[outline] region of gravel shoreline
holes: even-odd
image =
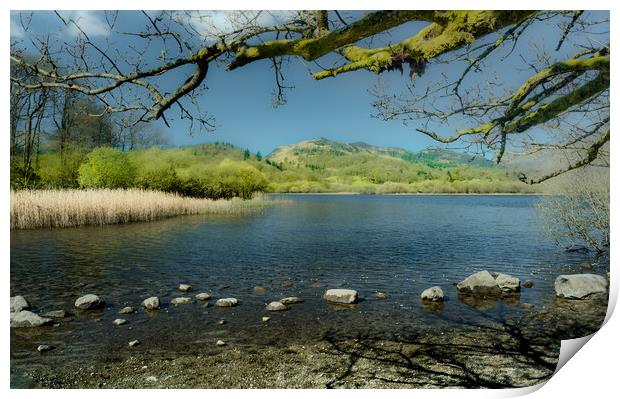
[[[542,383],[552,376],[557,363],[561,339],[568,339],[591,334],[601,327],[607,308],[607,298],[598,297],[582,301],[556,300],[553,306],[530,312],[521,319],[496,322],[433,334],[402,333],[387,339],[359,335],[348,337],[327,334],[318,342],[290,343],[281,345],[253,346],[233,343],[217,348],[212,345],[197,346],[190,351],[159,350],[137,351],[126,356],[97,358],[60,368],[32,364],[25,375],[16,376],[12,369],[11,386],[39,388],[442,388],[449,387],[480,388],[524,387]]]

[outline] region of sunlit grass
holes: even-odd
[[[98,189],[96,190],[30,190],[12,191],[10,203],[11,211],[10,221],[12,229],[24,229],[62,227],[71,227],[83,225],[97,225],[151,221],[178,215],[209,214],[242,214],[255,211],[272,202],[261,197],[250,200],[233,199],[229,200],[214,200],[183,197],[169,193],[136,189],[121,190]]]

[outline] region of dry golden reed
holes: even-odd
[[[249,200],[234,199],[230,200],[217,200],[189,198],[169,193],[136,189],[97,189],[95,190],[30,190],[12,191],[10,201],[11,213],[10,217],[11,229],[24,229],[62,227],[71,227],[83,225],[97,225],[151,221],[178,215],[207,214],[240,214],[253,211],[271,202],[261,198]]]

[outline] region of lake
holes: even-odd
[[[34,362],[56,368],[72,362],[113,361],[126,355],[128,342],[137,338],[143,344],[131,350],[174,353],[212,346],[218,338],[241,348],[258,348],[290,342],[313,342],[328,333],[337,336],[406,334],[412,331],[433,333],[501,321],[525,313],[524,302],[540,308],[554,301],[553,281],[560,273],[578,271],[578,263],[592,260],[590,255],[565,252],[544,234],[533,206],[539,197],[521,195],[387,196],[341,195],[282,195],[285,201],[251,215],[178,217],[150,223],[11,232],[11,295],[25,295],[38,313],[62,308],[72,312],[75,298],[92,292],[106,300],[106,310],[75,315],[55,327],[11,330],[12,386],[26,386],[21,374]],[[533,281],[535,286],[508,300],[473,302],[460,300],[453,284],[479,270],[502,272]],[[352,307],[334,307],[321,300],[326,288],[351,288],[359,291],[360,302]],[[189,305],[169,305],[172,298],[183,295],[177,289],[179,283],[192,284],[191,295],[207,291],[214,297],[206,304],[195,300]],[[135,314],[119,316],[117,310],[128,305],[138,308],[142,299],[159,295],[163,309],[152,314],[139,309]],[[427,307],[420,302],[420,292],[434,284],[443,288],[447,299],[442,306]],[[266,312],[264,304],[294,294],[305,301],[282,313]],[[226,309],[214,307],[215,298],[237,297],[241,305]],[[52,344],[58,348],[45,357],[35,351],[40,343]],[[113,326],[112,321],[120,316],[131,322],[124,326]],[[385,292],[387,299],[374,298],[375,292]],[[266,293],[255,293],[255,286],[264,286]],[[264,315],[272,318],[267,324],[261,320]]]

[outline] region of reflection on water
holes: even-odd
[[[150,223],[112,226],[11,232],[11,295],[24,295],[40,312],[63,308],[71,311],[74,299],[86,293],[96,293],[106,300],[105,312],[77,314],[62,321],[59,327],[11,330],[11,356],[14,367],[34,361],[53,362],[90,358],[106,358],[135,338],[143,343],[135,350],[152,351],[167,348],[188,350],[223,337],[240,345],[272,345],[288,340],[320,339],[326,331],[370,334],[395,333],[409,329],[436,331],[522,313],[521,301],[540,306],[553,300],[553,281],[560,267],[577,270],[575,265],[588,259],[587,255],[563,252],[542,234],[533,207],[535,196],[291,196],[292,201],[249,216],[188,216]],[[484,300],[459,297],[453,284],[476,271],[485,269],[534,280],[534,288],[523,290],[520,296]],[[352,288],[359,291],[361,302],[353,307],[328,307],[321,298],[325,288]],[[141,310],[127,317],[129,325],[118,327],[111,324],[119,309],[128,305],[136,307],[148,296],[160,296],[162,310],[153,314]],[[181,282],[193,285],[190,293],[209,292],[213,297],[206,306],[197,300],[191,305],[169,305]],[[299,296],[305,300],[288,311],[270,314],[264,308],[267,302],[289,296]],[[445,304],[422,304],[419,296],[422,290],[438,284],[446,294]],[[241,305],[227,309],[213,307],[215,298],[237,297]],[[58,346],[53,356],[41,356],[32,349],[42,342]],[[385,292],[387,299],[375,298],[376,292]],[[268,323],[262,322],[261,317],[272,316]]]

